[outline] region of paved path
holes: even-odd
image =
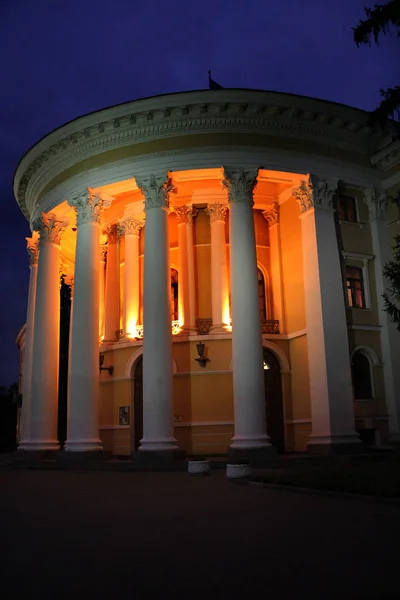
[[[0,600],[39,599],[99,600],[106,599],[208,599],[299,598],[323,600],[327,598],[372,600],[400,598],[400,508],[383,505],[240,486],[225,479],[223,473],[214,473],[210,478],[195,478],[183,473],[87,473],[2,470],[0,474],[0,537],[2,549],[0,588]]]

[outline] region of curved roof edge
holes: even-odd
[[[210,94],[221,95],[225,92],[248,92],[252,93],[274,95],[290,98],[297,98],[305,100],[315,101],[326,105],[337,106],[356,111],[367,116],[372,112],[342,103],[304,95],[270,90],[247,88],[223,88],[216,90],[203,89],[197,90],[191,90],[175,92],[171,92],[166,94],[158,94],[151,96],[139,98],[112,105],[80,115],[66,122],[52,130],[41,138],[22,155],[15,169],[13,177],[13,188],[16,175],[21,164],[28,154],[53,134],[69,125],[94,114],[100,114],[114,108],[131,104],[133,105],[144,101],[162,98],[170,98],[174,96],[181,96],[185,94],[212,93]]]

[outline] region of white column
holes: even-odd
[[[72,351],[72,327],[73,317],[74,295],[74,273],[70,273],[64,276],[64,283],[70,287],[70,312],[69,329],[68,352],[68,391],[70,388],[70,380],[71,368],[70,370]]]
[[[230,223],[230,257],[232,324],[232,360],[235,420],[235,434],[230,447],[234,450],[272,450],[266,430],[266,415],[261,325],[258,296],[257,262],[253,210],[253,191],[257,178],[257,170],[245,171],[224,169],[224,178],[223,183],[228,192]]]
[[[69,205],[76,209],[77,237],[74,278],[74,302],[72,319],[69,373],[68,408],[66,451],[75,452],[97,451],[102,449],[102,444],[99,438],[99,335],[99,282],[100,220],[102,209],[111,204],[98,196],[84,194],[68,201]]]
[[[24,359],[23,365],[22,388],[21,436],[17,449],[23,450],[30,437],[30,415],[31,393],[32,364],[33,352],[34,326],[34,320],[37,280],[39,248],[39,236],[38,232],[34,231],[31,238],[26,238],[27,244],[27,249],[30,260],[30,276],[28,298],[27,314],[25,336]]]
[[[143,355],[143,438],[139,446],[139,451],[172,451],[179,448],[173,434],[172,356],[172,342],[170,296],[170,275],[169,252],[168,223],[169,193],[173,188],[170,178],[166,175],[154,175],[142,180],[136,180],[144,198],[146,221],[144,260],[144,332]]]
[[[303,267],[308,357],[312,420],[312,432],[308,444],[309,451],[317,453],[327,453],[356,451],[361,445],[355,426],[351,372],[342,277],[332,205],[332,200],[337,188],[337,180],[325,182],[309,176],[292,193],[299,203],[301,214]]]
[[[281,255],[280,224],[279,221],[279,203],[274,203],[273,207],[263,212],[263,216],[267,220],[269,227],[270,259],[271,279],[273,303],[273,311],[274,319],[279,321],[279,330],[282,334],[285,330],[283,303],[282,284]]]
[[[59,351],[60,323],[60,279],[59,275],[60,255],[60,240],[66,224],[58,219],[55,214],[43,214],[34,224],[34,229],[40,233],[38,270],[35,308],[31,387],[30,426],[30,438],[24,445],[24,450],[59,450],[59,443],[57,437],[58,399]]]
[[[193,308],[195,292],[194,269],[193,232],[192,228],[193,210],[191,206],[176,206],[174,210],[177,218],[178,226],[178,241],[179,247],[178,270],[178,291],[179,313],[179,323],[182,334],[191,334],[196,333],[194,312]]]
[[[117,331],[120,329],[120,266],[119,255],[118,232],[118,226],[114,224],[106,229],[105,233],[108,239],[107,254],[105,288],[105,327],[104,342],[111,342],[116,340]]]
[[[123,314],[123,335],[124,339],[133,339],[136,335],[136,328],[139,318],[139,232],[143,225],[139,219],[132,217],[126,217],[120,221],[120,230],[125,236],[125,258],[124,281]]]
[[[105,319],[104,317],[105,295],[105,270],[106,266],[107,246],[106,244],[100,244],[100,259],[99,282],[99,340],[103,342],[104,336]]]
[[[198,212],[199,211],[191,206],[187,208],[187,215],[188,219],[186,224],[187,250],[188,276],[189,313],[187,324],[189,331],[196,333],[196,291],[195,268],[194,251],[193,228],[193,222]]]
[[[390,317],[384,309],[385,304],[381,294],[388,293],[391,284],[383,275],[383,266],[393,259],[390,235],[387,222],[387,205],[388,199],[386,194],[382,189],[376,188],[365,189],[364,197],[369,209],[370,224],[373,247],[377,300],[381,329],[381,343],[386,399],[389,417],[390,442],[400,443],[400,371],[398,364],[400,353],[400,334],[395,323],[391,321]]]
[[[211,282],[212,304],[212,316],[213,324],[210,333],[216,333],[229,331],[230,327],[229,294],[227,267],[227,260],[225,230],[225,214],[227,209],[227,205],[222,203],[211,203],[207,205],[206,211],[210,218],[211,234]]]

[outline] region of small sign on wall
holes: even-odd
[[[119,425],[129,425],[130,423],[130,407],[128,406],[121,406],[123,407],[119,407]]]

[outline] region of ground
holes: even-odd
[[[208,477],[191,477],[187,473],[79,472],[0,469],[0,537],[3,549],[0,597],[4,600],[24,598],[57,599],[155,599],[160,598],[217,599],[289,598],[363,600],[400,598],[398,547],[400,536],[400,507],[362,500],[277,491],[242,485],[226,480],[223,470]]]

